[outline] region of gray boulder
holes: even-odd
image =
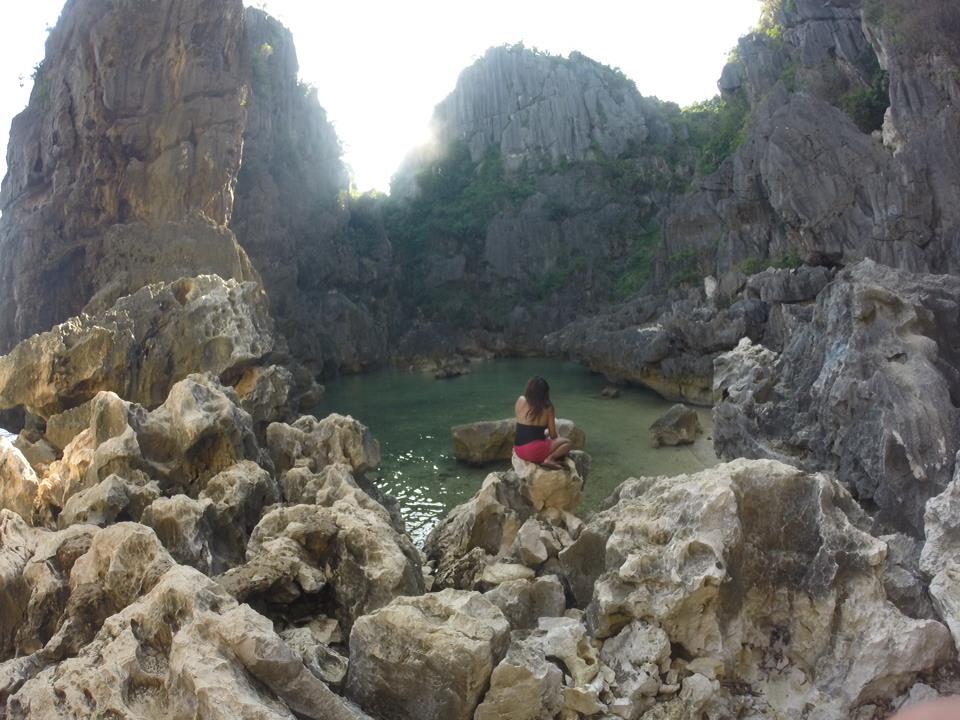
[[[472,720],[494,668],[506,652],[510,634],[510,626],[499,610],[478,593],[448,590],[414,598],[399,598],[387,606],[357,620],[350,637],[350,658],[346,695],[372,714],[387,720]]]
[[[674,446],[694,443],[697,437],[702,432],[697,411],[682,404],[677,404],[672,407],[652,424],[649,430],[650,443],[653,447],[668,446]]]
[[[497,461],[510,460],[515,439],[516,422],[513,418],[495,421],[484,421],[455,426],[451,430],[453,438],[454,455],[457,459],[473,465],[482,465]],[[573,421],[557,418],[556,425],[559,437],[569,439],[574,450],[582,450],[586,443],[586,433],[576,426]]]

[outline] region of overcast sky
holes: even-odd
[[[433,0],[318,3],[314,0],[257,0],[246,4],[266,7],[294,32],[303,80],[318,87],[319,96],[344,145],[344,160],[351,166],[358,188],[387,190],[390,177],[408,150],[426,140],[432,108],[454,88],[458,73],[494,45],[520,43],[562,56],[575,49],[605,64],[621,68],[635,82],[640,92],[684,105],[713,96],[728,51],[759,18],[760,0],[511,0]],[[5,171],[6,146],[11,118],[27,104],[32,68],[42,59],[47,27],[55,25],[63,0],[5,0],[2,12],[5,41],[0,46],[0,175]]]

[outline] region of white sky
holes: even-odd
[[[640,92],[684,105],[713,96],[728,51],[759,18],[760,0],[472,0],[469,4],[460,0],[374,0],[330,3],[313,0],[245,0],[246,4],[264,7],[294,32],[303,80],[317,86],[320,100],[336,128],[358,188],[388,190],[389,179],[408,151],[426,140],[432,108],[454,88],[458,74],[493,45],[520,43],[559,55],[577,50],[607,65],[618,67],[634,80]],[[1,0],[4,40],[0,47],[0,176],[5,172],[6,146],[11,118],[27,104],[32,67],[42,59],[47,27],[55,24],[64,0]]]

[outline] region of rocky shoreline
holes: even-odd
[[[28,107],[14,122],[0,209],[0,413],[16,437],[0,437],[0,720],[85,718],[315,720],[727,720],[879,720],[916,701],[960,692],[960,336],[960,281],[957,272],[957,59],[930,0],[921,2],[930,48],[910,44],[902,18],[858,1],[774,3],[776,20],[745,38],[722,78],[723,112],[744,111],[725,155],[705,170],[690,115],[641,95],[625,77],[579,54],[559,59],[518,46],[492,49],[438,109],[446,155],[410,159],[395,206],[352,197],[336,136],[311,90],[299,84],[291,33],[241,0],[168,0],[141,4],[76,0],[51,32]],[[397,507],[367,476],[380,462],[380,448],[360,417],[304,415],[322,395],[321,379],[398,360],[427,368],[441,380],[465,371],[464,357],[539,353],[578,360],[612,382],[641,384],[674,401],[713,407],[713,440],[724,464],[693,474],[625,479],[595,514],[577,514],[591,458],[575,450],[559,472],[527,465],[489,474],[471,500],[451,510],[418,549]],[[424,205],[431,167],[449,181],[449,218]],[[476,462],[509,453],[510,421],[496,426]],[[698,432],[679,423],[652,442],[689,442]],[[879,90],[886,117],[858,117]],[[541,274],[526,278],[516,258],[535,258]]]

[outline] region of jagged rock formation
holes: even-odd
[[[315,90],[297,80],[298,64],[292,36],[288,30],[259,9],[245,9],[243,42],[250,83],[242,162],[237,183],[235,212],[231,226],[263,278],[280,331],[287,337],[292,353],[317,372],[357,371],[387,359],[387,295],[392,274],[390,244],[379,223],[378,210],[368,202],[349,202],[349,176],[340,158],[341,148],[335,132],[318,102]]]
[[[499,148],[508,169],[516,170],[525,162],[581,161],[601,154],[612,157],[621,155],[632,145],[642,143],[648,135],[645,103],[631,82],[624,76],[578,53],[571,54],[569,61],[541,54],[516,46],[491,48],[483,58],[462,72],[455,91],[436,107],[433,122],[438,141],[445,145],[461,139],[465,142],[474,161],[480,161],[491,148]]]
[[[720,353],[733,347],[743,337],[761,338],[764,334],[771,306],[754,299],[742,299],[725,309],[706,303],[698,293],[685,296],[669,298],[643,296],[627,302],[608,313],[581,319],[546,337],[544,342],[547,353],[572,357],[615,382],[631,382],[647,386],[669,400],[704,405],[712,404],[713,361]]]
[[[170,0],[145,6],[101,0],[72,2],[48,38],[46,57],[38,69],[29,107],[14,120],[8,151],[8,171],[0,195],[0,352],[6,352],[20,340],[77,314],[97,295],[100,309],[148,282],[168,281],[209,272],[242,281],[256,278],[254,269],[226,226],[232,213],[234,184],[240,163],[244,118],[241,52],[242,10],[241,0]]]
[[[955,241],[960,223],[960,205],[956,203],[955,180],[960,174],[960,148],[952,131],[958,121],[955,43],[957,29],[937,18],[938,0],[926,0],[902,12],[892,5],[869,0],[839,3],[806,0],[779,4],[770,30],[749,35],[740,42],[738,59],[725,69],[719,85],[727,97],[746,95],[751,107],[746,140],[735,156],[695,192],[672,207],[664,219],[664,241],[656,275],[662,284],[684,263],[697,256],[695,272],[718,277],[729,294],[743,283],[742,265],[761,259],[776,261],[795,256],[814,264],[849,264],[865,258],[914,271],[960,271]]]
[[[753,704],[762,716],[808,717],[808,709],[817,708],[816,717],[846,717],[852,708],[895,696],[921,673],[945,662],[955,652],[943,625],[935,621],[909,619],[886,600],[881,582],[885,545],[858,528],[866,518],[840,484],[821,475],[811,475],[772,461],[738,461],[694,475],[667,479],[629,480],[618,489],[606,509],[592,518],[573,545],[559,556],[578,603],[586,607],[586,624],[594,637],[618,639],[623,632],[651,628],[661,639],[656,645],[684,658],[685,684],[698,674],[725,678],[724,690],[708,682],[701,700],[727,707],[719,716],[733,716]],[[663,649],[646,658],[656,663],[648,669],[641,659],[613,687],[638,689],[630,698],[641,712],[652,706],[662,684]],[[751,689],[742,697],[731,697],[741,681]]]
[[[164,401],[172,385],[193,372],[212,372],[226,382],[235,382],[246,369],[266,359],[276,347],[273,325],[262,291],[256,284],[222,280],[219,276],[203,276],[147,286],[121,299],[108,310],[95,316],[82,315],[22,342],[7,355],[0,357],[0,410],[24,405],[29,412],[46,418],[90,400],[98,391],[111,390],[126,399],[152,408]]]
[[[436,587],[466,590],[491,588],[512,580],[533,581],[535,577],[549,575],[556,570],[556,558],[560,552],[571,544],[583,523],[573,515],[578,505],[584,480],[572,459],[567,459],[562,470],[550,471],[531,466],[527,477],[521,478],[515,472],[493,473],[486,478],[481,488],[470,501],[456,508],[433,529],[424,546],[424,554],[433,567]]]
[[[917,537],[922,534],[925,503],[946,487],[952,475],[960,428],[957,406],[960,359],[956,355],[955,323],[960,302],[960,281],[951,276],[912,275],[867,261],[843,271],[818,297],[811,322],[796,330],[779,356],[745,341],[729,355],[718,359],[715,391],[718,402],[714,416],[715,447],[723,457],[772,457],[807,467],[834,472],[866,506],[880,510],[880,521]]]
[[[173,386],[164,403],[150,412],[105,390],[83,405],[48,418],[42,440],[54,449],[54,461],[33,466],[4,439],[0,469],[0,616],[0,717],[58,717],[112,708],[137,719],[187,711],[213,717],[366,718],[325,684],[342,682],[345,671],[329,642],[342,642],[356,618],[385,605],[401,594],[421,594],[425,588],[419,556],[388,510],[363,491],[355,478],[379,460],[379,451],[366,428],[347,417],[303,418],[292,427],[276,423],[267,428],[268,447],[262,447],[237,395],[210,375],[191,375]]]

